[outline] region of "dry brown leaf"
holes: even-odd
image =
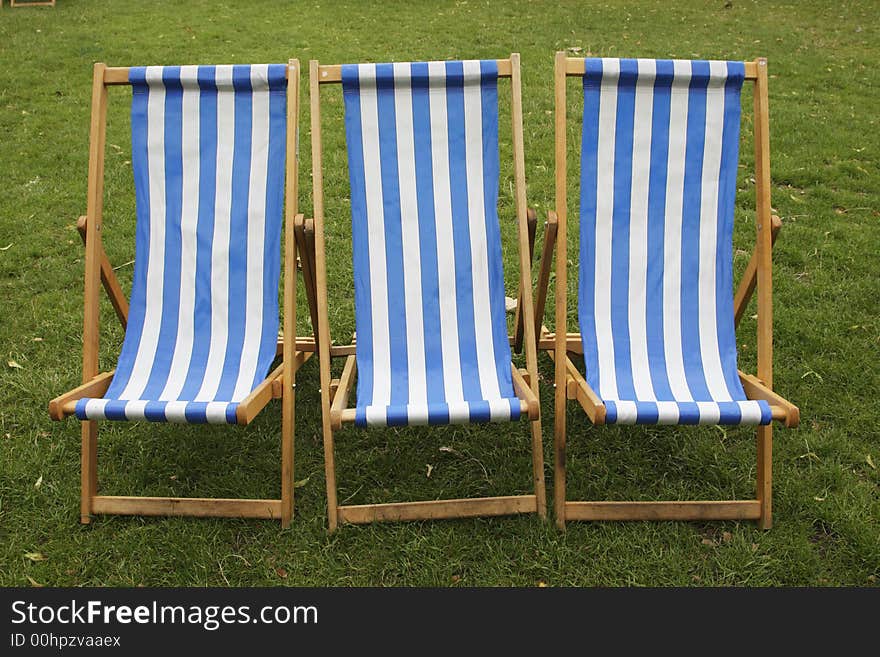
[[[275,569],[276,574],[280,577],[280,578],[285,579],[288,577],[288,573],[285,568],[279,567]]]

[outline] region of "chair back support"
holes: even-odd
[[[742,62],[605,59],[585,59],[581,178],[579,311],[587,381],[606,404],[606,422],[760,424],[771,422],[768,403],[747,400],[738,376],[733,307],[732,241],[740,124],[740,93],[746,69]]]
[[[128,325],[115,375],[104,399],[80,400],[76,408],[79,418],[234,423],[237,404],[264,378],[276,354],[281,220],[284,189],[287,90],[286,65],[134,67],[128,72],[132,89],[132,161],[136,198],[136,255]]]
[[[443,423],[517,419],[521,410],[511,379],[511,361],[505,314],[505,294],[497,203],[499,179],[497,65],[494,61],[476,61],[346,65],[341,68],[351,188],[358,378],[356,424],[363,425]]]

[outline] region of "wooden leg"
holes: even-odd
[[[544,469],[543,446],[541,424],[540,420],[535,420],[530,422],[532,446],[533,474],[538,515],[542,519],[546,519],[546,491],[544,473]]]
[[[565,418],[555,420],[554,443],[554,508],[557,527],[561,530],[565,530],[566,518],[565,508],[566,494],[566,435]]]
[[[82,421],[81,466],[81,523],[86,524],[90,523],[93,509],[93,500],[97,492],[97,444],[98,426],[97,421]]]
[[[333,431],[329,422],[329,417],[325,417],[323,430],[324,440],[324,453],[328,514],[328,530],[332,533],[337,529],[338,523],[338,510],[336,480],[335,466],[334,439]]]
[[[766,425],[757,427],[757,498],[760,503],[761,514],[758,523],[760,529],[770,529],[772,525],[772,425]]]
[[[281,520],[282,528],[289,528],[292,519],[294,506],[294,489],[293,485],[294,475],[294,390],[285,388],[282,394],[282,461],[281,474],[282,480],[281,503]]]

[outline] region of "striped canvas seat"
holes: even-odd
[[[129,70],[132,89],[132,159],[136,196],[136,257],[128,326],[115,374],[104,399],[79,399],[75,413],[81,419],[142,420],[182,422],[236,423],[236,406],[264,379],[275,356],[278,327],[278,283],[280,272],[280,238],[285,160],[286,118],[286,65],[259,65],[253,66],[143,67]]]
[[[740,62],[591,59],[585,60],[581,195],[579,313],[587,380],[606,405],[607,423],[729,424],[770,424],[772,414],[766,401],[748,401],[739,380],[733,313],[732,238],[740,124],[740,94],[745,68]]]
[[[343,65],[342,78],[351,189],[358,375],[356,425],[435,424],[518,419],[521,409],[512,384],[497,203],[499,177],[497,71],[496,61]]]

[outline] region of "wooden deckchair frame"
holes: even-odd
[[[558,327],[567,327],[567,207],[566,81],[568,76],[583,77],[585,64],[583,58],[568,58],[564,52],[557,52],[555,62],[555,122],[556,210],[548,214],[538,280],[534,335],[539,335],[538,349],[546,350],[554,361],[555,370],[554,431],[554,506],[557,526],[563,529],[567,520],[671,520],[754,519],[763,530],[772,527],[772,425],[757,426],[757,499],[726,501],[567,501],[566,496],[566,404],[569,399],[576,400],[595,425],[605,423],[605,406],[569,357],[570,353],[583,354],[581,333],[568,333]],[[770,203],[769,126],[766,58],[745,63],[745,79],[754,82],[754,130],[756,170],[756,247],[734,296],[735,324],[739,322],[755,289],[758,293],[757,338],[757,377],[739,372],[747,398],[768,401],[773,417],[791,428],[799,424],[799,409],[772,390],[772,274],[771,251],[781,225],[780,217],[772,216]],[[556,256],[555,301],[555,333],[550,333],[541,326],[554,251]]]
[[[97,468],[98,421],[82,421],[81,470],[81,523],[89,523],[95,514],[262,518],[280,519],[283,527],[289,526],[293,513],[294,412],[295,372],[314,352],[313,340],[305,339],[302,345],[296,342],[296,276],[294,226],[300,220],[297,216],[298,173],[297,133],[299,122],[299,61],[294,58],[288,62],[285,216],[284,226],[284,303],[283,338],[279,338],[276,352],[284,360],[237,406],[236,417],[238,425],[248,425],[271,399],[282,399],[281,499],[234,499],[114,496],[98,495]],[[123,329],[127,326],[128,302],[102,245],[104,167],[108,86],[129,85],[129,68],[94,65],[89,161],[87,215],[80,218],[77,225],[85,246],[85,286],[83,340],[83,384],[50,401],[49,413],[53,420],[62,420],[74,413],[77,400],[86,397],[103,397],[110,384],[114,372],[99,373],[98,364],[100,324],[99,287],[102,283]]]
[[[339,523],[360,523],[488,516],[535,512],[546,518],[546,500],[542,443],[538,396],[537,358],[531,290],[531,260],[528,248],[528,230],[523,147],[520,58],[515,52],[507,59],[497,60],[499,77],[510,78],[512,87],[511,109],[515,183],[515,199],[520,257],[520,299],[524,318],[527,367],[523,371],[512,366],[514,386],[524,415],[528,415],[531,427],[534,494],[497,497],[356,505],[338,505],[337,496],[334,445],[334,432],[355,419],[355,409],[347,406],[356,371],[355,345],[332,346],[329,327],[325,243],[320,97],[320,85],[341,83],[341,65],[320,65],[316,60],[310,61],[310,101],[314,202],[313,240],[314,244],[313,270],[309,274],[317,285],[315,309],[320,367],[321,398],[329,530],[334,532]],[[331,379],[331,357],[347,357],[339,379]],[[303,262],[304,272],[308,264],[308,255]],[[309,239],[305,230],[304,244]]]

